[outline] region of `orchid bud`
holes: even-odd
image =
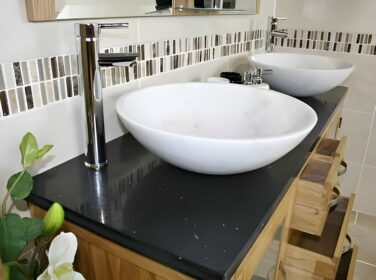
[[[49,237],[51,237],[60,229],[64,222],[64,211],[61,205],[60,204],[55,202],[51,206],[44,217],[43,222],[42,236]]]

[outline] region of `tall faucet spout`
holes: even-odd
[[[287,38],[288,34],[286,31],[277,29],[277,24],[279,20],[286,20],[286,18],[282,17],[268,17],[267,31],[266,34],[265,51],[268,52],[273,52],[274,50],[275,37],[283,38]]]
[[[87,167],[98,171],[107,164],[107,160],[105,146],[105,131],[103,109],[103,103],[101,77],[101,67],[112,66],[124,66],[125,64],[132,65],[138,57],[138,54],[103,54],[99,53],[99,37],[101,29],[106,28],[124,28],[128,27],[128,23],[112,24],[103,24],[86,23],[82,24],[76,24],[76,34],[77,48],[79,59],[79,63],[80,81],[79,86],[80,96],[82,96],[84,101],[86,130],[86,141],[85,164]]]

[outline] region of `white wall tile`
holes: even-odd
[[[268,17],[271,16],[279,16],[277,11],[276,10],[276,2],[279,0],[261,0],[260,3],[260,10],[259,15],[255,16],[255,20],[253,23],[253,27],[257,29],[262,29],[266,30],[267,28]]]
[[[220,59],[204,63],[202,63],[172,71],[150,77],[144,78],[140,82],[141,87],[145,87],[170,83],[193,82],[199,82],[205,80],[207,76],[212,76],[216,74],[223,67],[227,70],[227,58]]]
[[[31,111],[9,116],[0,121],[0,131],[7,131],[6,135],[0,137],[0,153],[2,156],[0,159],[0,165],[4,167],[0,169],[1,186],[5,184],[10,175],[20,170],[20,158],[18,145],[25,133],[29,131],[33,133],[37,138],[39,144],[41,145],[49,143],[54,145],[54,149],[49,153],[50,155],[46,160],[40,161],[36,168],[31,172],[34,173],[50,168],[82,153],[84,149],[83,138],[83,124],[81,114],[81,104],[79,98],[71,98],[71,99],[49,105],[42,108],[37,108]],[[0,187],[0,196],[3,197],[4,189]]]
[[[108,29],[101,31],[100,47],[101,49],[106,48],[121,46],[125,46],[131,44],[139,42],[139,19],[115,19],[112,21],[121,22],[129,22],[129,28],[125,29],[111,29],[113,30]]]
[[[276,47],[276,52],[282,52],[297,53],[321,55],[341,59],[350,62],[355,68],[354,72],[351,75],[342,85],[349,87],[349,90],[346,97],[344,106],[347,109],[372,113],[376,105],[376,81],[375,77],[376,69],[376,56],[370,56],[354,54],[339,53],[324,51],[310,50],[280,47]]]
[[[365,33],[374,33],[375,29],[376,1],[372,0],[359,0],[355,1],[351,0],[314,0],[277,0],[277,12],[278,16],[285,16],[289,18],[286,22],[282,22],[280,26],[297,28],[302,29],[316,30],[356,32]]]
[[[16,0],[12,1],[0,1],[0,34],[6,34],[6,39],[1,41],[2,45],[0,56],[0,62],[9,62],[42,57],[50,57],[59,55],[76,53],[76,41],[74,31],[74,24],[85,20],[72,20],[49,22],[31,23],[27,21],[26,9],[24,0]],[[110,31],[105,34],[105,40],[102,44],[103,48],[109,44],[116,44],[131,40],[137,41],[138,37],[137,35],[138,29],[137,19],[123,19],[87,20],[89,22],[130,22],[132,26],[126,31]],[[124,39],[119,39],[119,34],[126,34]],[[11,33],[9,29],[10,25],[13,28]]]
[[[105,126],[106,142],[110,141],[127,133],[127,131],[118,116],[116,110],[116,103],[119,98],[123,95],[139,88],[139,80],[137,80],[126,84],[105,89],[103,91],[104,101],[103,99]]]
[[[234,16],[211,16],[209,21],[207,17],[198,16],[198,17],[189,16],[187,17],[174,17],[168,18],[164,17],[152,18],[143,18],[139,23],[139,38],[140,42],[146,42],[171,39],[177,39],[183,37],[191,37],[204,35],[218,33],[223,34],[229,31],[229,20]]]

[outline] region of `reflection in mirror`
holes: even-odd
[[[115,17],[129,17],[141,15],[147,15],[159,11],[159,15],[170,15],[169,6],[161,6],[159,2],[167,2],[169,1],[151,0],[113,0],[109,1],[99,0],[55,0],[55,7],[57,15],[56,19],[88,18]]]
[[[256,271],[252,277],[251,280],[271,280],[275,279],[275,269],[277,266],[277,264],[279,253],[280,248],[282,231],[283,226],[280,226],[276,232],[273,239],[269,245],[269,246],[265,254],[258,265]]]
[[[257,9],[257,2],[260,0],[25,0],[27,11],[29,21],[47,21],[52,20],[75,19],[107,18],[124,17],[161,16],[182,15],[205,15],[228,14],[255,14]]]

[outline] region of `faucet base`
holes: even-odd
[[[85,162],[85,166],[88,168],[92,169],[96,171],[99,171],[100,170],[107,165],[108,161],[106,160],[105,162],[97,164],[93,164]]]

